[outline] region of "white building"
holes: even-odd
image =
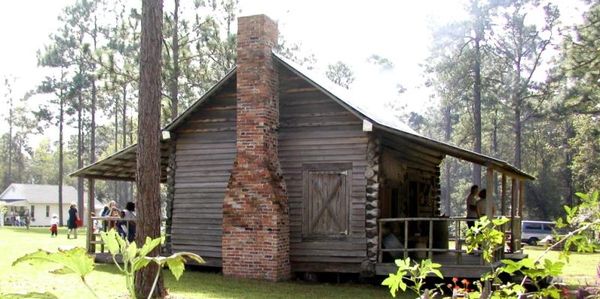
[[[31,220],[30,226],[49,226],[52,215],[59,215],[58,192],[58,185],[17,184],[13,183],[5,190],[0,195],[0,201],[4,201],[8,208],[8,213],[4,217],[9,217],[12,212],[24,214],[22,213],[29,209]],[[62,206],[63,214],[63,223],[65,226],[68,218],[68,211],[72,203],[77,203],[77,191],[74,187],[63,185],[63,202]],[[103,204],[96,200],[95,207],[97,211],[101,209]],[[84,203],[87,207],[87,194],[84,194]],[[83,215],[87,215],[86,210]]]

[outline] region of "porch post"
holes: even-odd
[[[95,183],[94,179],[88,178],[88,194],[87,211],[86,215],[87,219],[86,245],[87,252],[91,254],[95,254],[95,244],[92,244],[93,234],[93,225],[92,214],[95,210],[95,203],[94,199],[95,195],[94,187]]]
[[[515,239],[519,234],[516,233],[516,230],[521,228],[515,222],[516,213],[517,215],[516,207],[518,192],[518,184],[516,178],[512,177],[511,180],[511,192],[512,190],[511,197],[511,251],[514,252],[517,250],[517,244],[520,244],[520,240]]]
[[[522,220],[523,216],[523,210],[525,198],[525,181],[523,180],[519,180],[519,208],[518,213]]]
[[[507,178],[505,174],[503,173],[502,172],[501,187],[501,214],[502,216],[506,216],[506,199],[507,195],[506,192]]]
[[[493,201],[494,181],[493,177],[494,175],[494,171],[492,166],[488,164],[487,168],[486,177],[486,190],[487,188],[486,197],[486,214],[490,220],[494,217],[493,212],[493,205],[494,205]]]

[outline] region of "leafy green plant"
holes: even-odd
[[[428,259],[421,260],[421,263],[412,263],[410,258],[398,259],[394,262],[398,268],[397,273],[390,273],[388,277],[381,284],[389,287],[391,295],[395,298],[399,288],[404,292],[408,288],[418,295],[421,296],[423,292],[422,289],[428,275],[433,274],[442,279],[443,277],[439,269],[442,265],[435,263]],[[429,297],[434,295],[435,290],[425,290],[424,293]]]
[[[177,280],[181,277],[185,269],[185,264],[186,259],[191,259],[201,264],[205,261],[199,256],[193,253],[187,252],[182,252],[176,253],[168,257],[159,256],[151,257],[147,255],[164,241],[163,237],[152,239],[147,237],[142,247],[138,248],[135,242],[130,243],[118,235],[114,228],[107,232],[101,232],[101,237],[106,247],[112,256],[113,260],[119,271],[124,274],[128,291],[132,298],[136,298],[135,285],[134,278],[137,271],[147,266],[151,263],[157,264],[159,268],[155,277],[152,289],[149,294],[148,298],[151,298],[157,283],[162,268],[166,265]],[[122,265],[117,262],[117,256],[121,256],[122,261]]]
[[[48,262],[58,264],[62,266],[61,268],[51,271],[51,273],[58,274],[75,274],[80,278],[82,282],[97,299],[98,297],[86,281],[85,277],[94,270],[94,261],[92,257],[87,254],[85,248],[76,247],[71,249],[65,250],[60,249],[56,252],[50,252],[42,250],[41,249],[35,252],[24,255],[13,262],[12,266],[25,262]]]
[[[503,225],[507,223],[509,219],[505,217],[490,220],[487,216],[483,216],[479,220],[475,222],[474,226],[467,230],[465,242],[467,246],[467,253],[470,253],[477,249],[481,250],[483,259],[488,263],[492,262],[494,256],[494,252],[498,246],[503,246],[504,238],[504,232],[498,229]]]
[[[458,278],[453,278],[454,285],[448,285],[455,295],[465,296],[469,298],[490,298],[494,299],[505,298],[516,298],[526,293],[533,298],[560,298],[561,290],[553,285],[545,286],[540,283],[546,278],[560,275],[565,262],[559,261],[555,262],[547,259],[542,260],[543,255],[536,260],[526,258],[519,261],[501,260],[504,265],[496,268],[492,267],[490,272],[482,276],[480,280],[473,283],[478,289],[469,289],[467,284],[463,282],[463,287],[458,285]],[[418,264],[411,265],[410,259],[395,261],[399,271],[395,274],[391,274],[381,284],[390,287],[390,293],[395,297],[399,289],[403,291],[410,289],[422,298],[428,298],[438,294],[434,291],[421,291],[425,278],[430,274],[434,274],[439,277],[443,278],[438,269],[441,265],[433,263],[427,259]],[[476,222],[466,233],[467,252],[472,252],[476,250],[481,250],[482,257],[490,265],[494,257],[494,250],[503,244],[504,234],[500,228],[510,220],[504,217],[491,220],[484,216]],[[503,282],[498,278],[503,272],[512,275],[522,274],[524,277],[521,283]],[[537,290],[528,292],[524,286],[527,280],[535,286]],[[565,242],[567,238],[577,234],[575,230],[556,243]],[[580,219],[581,217],[572,216],[568,219]],[[593,224],[587,222],[587,229]],[[492,290],[492,285],[497,286]]]
[[[562,260],[554,261],[543,258],[549,251],[564,244],[562,258],[567,259],[570,250],[575,249],[580,252],[594,252],[600,248],[599,244],[588,235],[600,233],[600,193],[596,191],[587,194],[583,193],[576,194],[582,202],[576,207],[565,207],[566,217],[557,220],[557,228],[569,227],[571,231],[563,236],[557,236],[557,242],[550,246],[535,260],[528,258],[516,261],[506,259],[502,260],[503,266],[493,269],[482,277],[479,282],[474,283],[480,290],[470,290],[465,282],[462,287],[457,284],[459,278],[453,278],[454,285],[447,286],[470,298],[517,298],[525,294],[532,298],[561,298],[561,289],[554,284],[544,285],[540,284],[547,278],[560,275],[565,264]],[[424,293],[421,289],[428,274],[432,273],[443,279],[438,269],[441,265],[433,263],[429,260],[422,260],[420,264],[411,265],[409,258],[402,260],[396,260],[398,270],[396,274],[391,274],[381,284],[390,287],[390,292],[394,298],[400,288],[403,292],[408,288],[421,297],[431,297],[435,293],[426,289]],[[472,252],[480,248],[484,260],[489,263],[493,262],[494,252],[497,247],[503,244],[503,233],[499,228],[509,221],[504,217],[491,220],[484,216],[480,219],[467,231],[466,236],[467,251]],[[512,276],[517,275],[524,275],[520,283],[503,282],[498,278],[501,273],[506,273]],[[525,285],[528,281],[537,289],[528,292]],[[496,285],[495,290],[491,288],[492,283]]]
[[[595,233],[600,233],[600,192],[596,191],[588,193],[576,193],[582,203],[574,207],[564,206],[566,214],[564,218],[559,218],[556,222],[556,228],[568,228],[572,229],[568,234],[562,237],[558,236],[559,241],[552,245],[549,249],[556,247],[562,242],[564,242],[563,250],[563,254],[568,255],[569,250],[576,250],[579,252],[593,252],[600,249],[600,245],[592,238],[588,235]]]
[[[545,258],[542,262],[528,258],[517,261],[509,260],[502,260],[505,266],[499,268],[501,272],[513,275],[521,272],[536,288],[536,291],[531,292],[530,296],[537,298],[560,298],[560,294],[561,290],[554,285],[544,287],[539,283],[546,278],[560,275],[565,264],[561,261],[557,261],[555,262]],[[506,290],[511,289],[513,291],[509,294],[522,294],[527,292],[522,284],[511,284],[502,289]]]

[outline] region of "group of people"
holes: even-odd
[[[83,225],[83,221],[79,218],[76,203],[72,203],[69,208],[68,212],[67,225],[68,230],[67,234],[67,238],[70,239],[72,235],[74,239],[77,239],[77,228]],[[50,221],[50,227],[51,237],[57,237],[58,233],[59,219],[57,215],[53,214]]]
[[[131,202],[126,203],[125,209],[121,210],[117,207],[116,201],[110,201],[103,209],[101,213],[101,217],[108,217],[109,219],[103,221],[95,224],[98,230],[107,230],[114,229],[124,238],[131,242],[135,239],[136,227],[135,221],[130,221],[136,218],[135,208],[135,203]],[[122,220],[115,220],[115,218],[124,219]]]
[[[466,222],[469,228],[473,226],[476,220],[486,215],[487,201],[487,194],[486,189],[479,190],[479,185],[473,185],[470,190],[470,192],[466,199],[467,205],[467,218],[472,219]],[[492,214],[487,216],[492,218],[495,213],[495,208],[492,204]]]
[[[28,230],[29,228],[31,220],[30,214],[28,209],[23,212],[19,213],[20,212],[11,211],[7,218],[6,222],[13,226],[26,226]]]
[[[93,221],[93,227],[94,231],[101,231],[104,227],[104,231],[114,228],[123,238],[127,238],[130,242],[134,241],[136,228],[134,221],[130,221],[136,218],[135,209],[135,205],[132,201],[127,203],[125,209],[121,210],[118,208],[115,201],[110,201],[103,209],[100,216],[108,218],[107,220],[101,221]],[[67,236],[68,240],[72,238],[77,239],[77,228],[83,224],[78,215],[77,205],[71,204],[68,213],[67,225],[68,231]],[[56,237],[58,233],[59,218],[53,214],[50,225],[51,237]],[[122,220],[115,220],[115,218],[124,219]],[[91,216],[96,216],[93,212]]]

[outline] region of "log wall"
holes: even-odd
[[[172,208],[171,245],[173,252],[182,251],[189,251],[198,254],[206,260],[208,266],[221,266],[222,205],[226,189],[236,152],[235,140],[236,136],[236,110],[235,77],[228,82],[189,117],[182,126],[175,130],[176,139],[175,180]]]
[[[365,171],[367,167],[367,148],[368,136],[362,129],[362,121],[346,109],[300,77],[280,65],[280,108],[279,157],[288,193],[290,221],[290,260],[292,264],[292,271],[337,272],[358,272],[361,264],[366,258],[365,212],[366,184]],[[311,239],[302,237],[302,221],[306,195],[303,195],[303,166],[316,163],[351,163],[350,228],[348,234],[334,238]]]

